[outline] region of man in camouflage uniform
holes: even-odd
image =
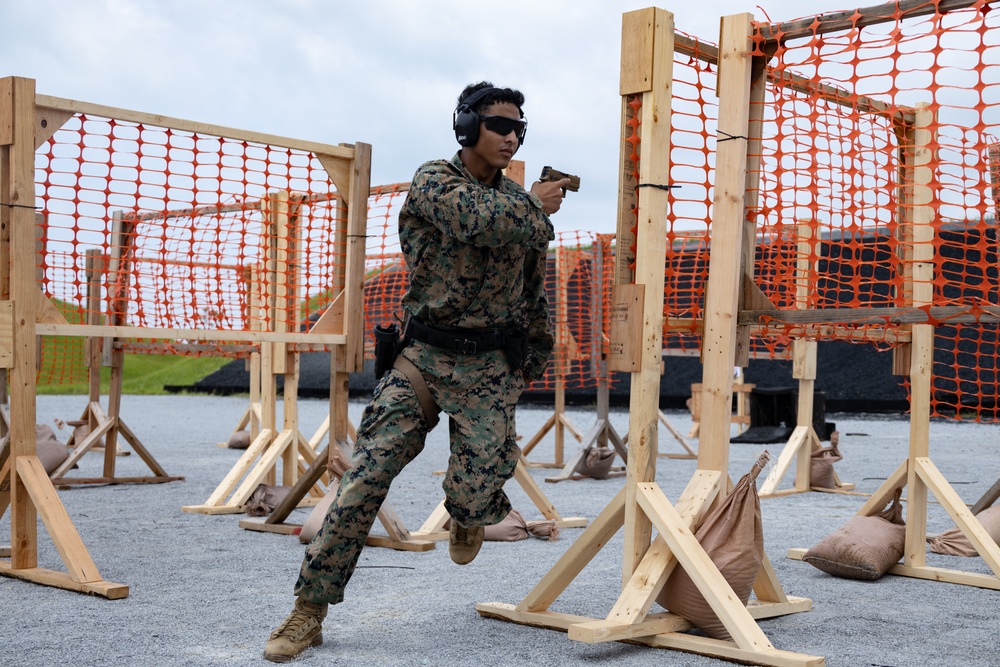
[[[515,442],[515,406],[526,382],[542,375],[553,347],[544,287],[547,244],[555,237],[548,215],[559,210],[567,180],[533,184],[530,193],[502,174],[524,139],[527,124],[522,112],[523,94],[483,82],[464,89],[454,116],[455,135],[462,147],[452,159],[428,162],[417,170],[399,217],[399,239],[409,267],[410,287],[402,302],[409,318],[403,336],[409,343],[399,354],[413,364],[414,381],[397,364],[381,379],[359,427],[351,468],[346,473],[321,529],[307,548],[295,590],[295,609],[269,637],[263,657],[281,663],[322,642],[321,626],[329,605],[341,602],[365,540],[394,478],[423,448],[426,435],[437,421],[436,410],[428,414],[419,397],[422,388],[449,418],[451,453],[444,481],[445,505],[451,517],[450,553],[457,564],[472,562],[482,542],[483,526],[500,522],[512,510],[503,485],[513,474],[521,452]]]

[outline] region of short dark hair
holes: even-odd
[[[511,103],[518,107],[523,116],[524,95],[520,91],[509,88],[500,88],[487,81],[468,85],[459,96],[457,107],[461,107],[464,101],[479,91],[485,89],[493,89],[476,102],[472,111],[479,113],[491,105],[500,102]]]

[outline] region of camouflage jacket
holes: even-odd
[[[399,216],[399,238],[409,269],[410,288],[402,299],[405,310],[432,326],[492,329],[515,326],[527,328],[530,346],[522,372],[528,380],[541,377],[553,348],[544,284],[548,241],[554,240],[554,231],[539,199],[502,174],[495,185],[483,184],[470,174],[457,154],[449,161],[436,159],[421,166],[415,174]]]

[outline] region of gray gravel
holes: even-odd
[[[105,486],[62,490],[59,494],[105,580],[129,585],[129,597],[113,601],[0,577],[0,617],[4,618],[2,665],[261,665],[265,637],[290,609],[292,588],[304,547],[294,537],[252,532],[238,528],[239,515],[212,516],[183,513],[180,506],[204,503],[240,454],[215,445],[227,437],[246,407],[245,398],[189,396],[152,397],[126,396],[122,416],[170,474],[186,478],[169,484]],[[391,667],[395,665],[665,665],[706,666],[730,664],[706,657],[619,643],[591,645],[569,641],[564,633],[482,618],[473,609],[478,601],[520,602],[582,530],[568,528],[556,542],[486,543],[476,562],[463,568],[450,563],[446,543],[425,554],[366,548],[344,603],[331,609],[323,646],[307,651],[295,664]],[[761,621],[761,628],[777,648],[826,657],[828,666],[997,665],[997,591],[890,576],[872,584],[836,579],[785,555],[789,547],[809,547],[851,517],[864,500],[862,496],[811,493],[762,501],[766,550],[787,593],[813,599],[813,611]],[[845,459],[836,466],[842,480],[856,483],[858,493],[872,493],[906,456],[909,423],[903,418],[834,414]],[[994,424],[934,422],[931,457],[965,502],[972,503],[1000,476]],[[411,529],[417,529],[441,499],[439,471],[447,464],[447,435],[445,421],[430,436],[426,450],[399,478],[389,497]],[[622,536],[620,531],[551,608],[595,618],[606,616],[620,588]],[[543,484],[543,488],[563,516],[595,516],[624,483],[620,478]],[[674,501],[696,468],[694,461],[659,458],[657,481]],[[38,399],[38,422],[78,418],[85,405],[83,397],[43,396]],[[730,473],[735,480],[747,471],[765,445],[732,445]],[[528,405],[519,410],[519,429],[526,439],[536,432],[552,412]],[[309,437],[329,407],[325,401],[300,401],[302,431]],[[982,559],[927,555],[929,565],[989,573]],[[40,533],[40,567],[65,569],[43,529]],[[543,517],[513,481],[508,488],[514,504],[529,520]],[[929,506],[929,532],[940,532],[953,526],[942,507]],[[140,459],[134,455],[116,459],[120,475],[147,473]],[[571,410],[571,420],[584,432],[594,421],[591,410]],[[102,457],[93,453],[84,457],[79,474],[98,474]],[[551,436],[529,458],[535,462],[552,459]],[[691,428],[688,414],[669,412],[667,416],[682,433]],[[627,411],[610,416],[619,432],[627,431]],[[661,449],[680,451],[668,434],[661,432]],[[9,536],[9,515],[0,519],[0,542]],[[351,403],[350,415],[357,424],[363,404]],[[539,482],[553,471],[534,467]],[[292,520],[305,520],[305,510],[298,510]],[[768,445],[775,456],[781,445]]]

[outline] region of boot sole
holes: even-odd
[[[306,648],[315,647],[321,645],[323,641],[322,633],[315,636],[310,642],[310,644],[299,652],[293,655],[279,654],[269,654],[265,651],[263,655],[264,659],[270,661],[270,662],[281,663],[289,662],[306,650]]]

